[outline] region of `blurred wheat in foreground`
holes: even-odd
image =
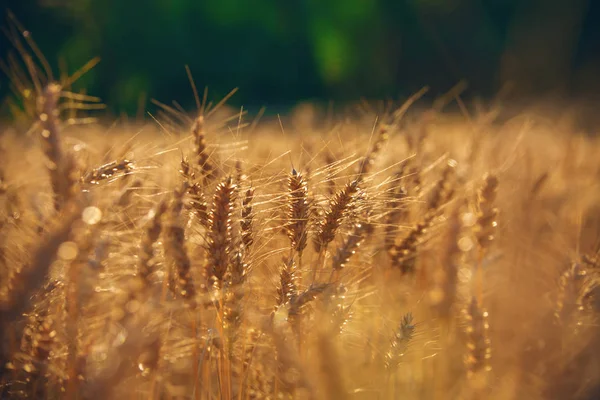
[[[106,129],[77,126],[73,110],[94,108],[96,98],[68,92],[68,80],[59,82],[25,56],[25,69],[11,77],[17,93],[22,93],[25,113],[34,121],[27,135],[16,126],[3,128],[0,171],[0,326],[2,335],[0,387],[1,398],[150,399],[591,399],[600,397],[600,202],[600,142],[531,118],[517,118],[502,124],[494,122],[492,111],[458,124],[435,108],[423,114],[405,114],[410,101],[389,113],[360,108],[341,119],[319,123],[301,116],[282,128],[279,122],[245,124],[245,116],[201,101],[194,117],[163,104],[152,125]],[[22,78],[25,71],[35,78],[28,87]]]

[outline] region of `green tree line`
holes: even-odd
[[[592,92],[597,85],[592,73],[600,64],[598,57],[597,5],[587,0],[254,0],[9,0],[8,7],[32,33],[33,37],[56,68],[60,65],[71,73],[94,56],[100,57],[102,62],[76,84],[103,99],[114,112],[135,112],[141,96],[168,101],[175,99],[193,108],[193,101],[184,68],[188,64],[199,87],[208,86],[214,97],[222,96],[235,86],[241,88],[233,103],[282,107],[302,100],[355,100],[360,97],[373,98],[397,97],[409,94],[428,84],[436,91],[445,90],[465,78],[475,94],[492,97],[506,82],[512,82],[522,94],[558,93],[567,95]],[[2,57],[8,52],[8,41],[3,39]],[[7,93],[7,85],[1,81],[3,94]]]

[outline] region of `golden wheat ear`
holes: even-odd
[[[399,268],[403,274],[415,273],[415,269],[418,247],[422,239],[429,229],[433,224],[436,217],[435,213],[428,213],[422,220],[413,227],[408,235],[397,244],[396,244],[387,252],[390,257],[391,266],[394,268]]]
[[[200,184],[196,178],[196,173],[194,167],[190,165],[187,158],[182,158],[180,165],[181,165],[180,173],[188,187],[187,192],[190,200],[186,203],[186,207],[192,214],[195,219],[205,228],[209,228],[209,214],[208,207],[202,185]]]
[[[398,328],[394,333],[388,349],[384,355],[385,368],[391,373],[397,368],[408,349],[408,347],[412,340],[415,334],[415,325],[413,321],[412,313],[408,313],[403,316]]]
[[[277,306],[281,306],[289,304],[298,295],[297,278],[297,267],[292,258],[288,260],[284,260],[280,271],[279,284],[277,291],[277,298],[276,302]]]
[[[335,282],[338,280],[340,271],[344,268],[351,258],[359,249],[361,245],[367,237],[373,234],[375,230],[373,223],[366,218],[365,218],[354,224],[354,225],[351,231],[336,251],[332,259],[332,272],[330,282]]]
[[[167,210],[167,201],[161,201],[152,211],[152,217],[146,228],[140,244],[140,250],[138,256],[138,264],[137,273],[147,287],[151,286],[150,275],[154,272],[156,260],[155,259],[155,249],[154,247],[160,236],[163,226],[162,219]]]
[[[75,161],[73,157],[70,153],[64,151],[60,133],[60,128],[61,122],[59,118],[58,103],[62,89],[58,84],[51,83],[44,90],[42,94],[38,99],[38,107],[39,119],[42,130],[41,131],[42,147],[47,159],[51,185],[55,197],[54,204],[57,211],[76,193],[78,181]]]
[[[349,209],[353,206],[360,193],[359,182],[355,180],[346,185],[342,190],[338,191],[334,197],[330,201],[329,206],[321,220],[317,222],[317,232],[314,241],[315,250],[319,253],[324,252],[328,246],[334,239],[338,229],[344,221]]]
[[[110,180],[120,175],[125,175],[132,172],[135,168],[134,162],[126,159],[113,161],[94,168],[82,176],[81,181],[82,183],[92,185],[98,185],[104,181]]]
[[[184,197],[187,190],[187,184],[184,183],[175,189],[174,194],[169,209],[167,226],[165,230],[165,254],[169,258],[171,266],[170,275],[175,274],[169,278],[170,288],[175,296],[183,299],[191,308],[195,307],[196,288],[191,275],[191,263],[186,245],[185,226],[182,213],[184,205]]]
[[[492,367],[490,363],[492,355],[491,341],[489,337],[489,332],[488,313],[479,303],[474,295],[467,306],[463,311],[465,322],[465,336],[466,352],[464,356],[464,364],[466,369],[467,385],[464,390],[468,393],[479,396],[484,396],[489,386],[491,375]]]
[[[205,119],[202,114],[195,119],[191,129],[194,139],[194,151],[197,162],[201,172],[202,179],[205,185],[216,177],[216,168],[210,159],[210,156],[207,148],[205,134]]]
[[[447,164],[440,178],[432,191],[428,204],[429,212],[435,212],[452,198],[453,194],[453,183],[452,181],[455,175],[455,169],[458,163],[454,160],[448,160]]]
[[[288,188],[286,208],[286,216],[287,222],[284,228],[290,240],[292,249],[297,252],[300,258],[307,244],[308,226],[311,213],[310,203],[308,197],[308,184],[306,178],[300,173],[293,169],[291,173],[288,177]]]
[[[485,184],[480,190],[478,203],[479,209],[477,224],[478,229],[477,234],[477,239],[482,249],[486,249],[494,239],[494,235],[497,225],[496,217],[497,219],[498,209],[494,206],[498,185],[498,179],[494,174],[490,174],[485,177]]]
[[[243,319],[245,295],[247,289],[246,285],[252,266],[252,254],[251,249],[254,242],[254,235],[253,220],[254,216],[253,209],[254,188],[251,186],[246,189],[242,201],[239,224],[240,232],[231,250],[229,278],[225,300],[224,321],[224,328],[228,331],[230,351],[238,338],[238,331]],[[242,178],[240,182],[245,181]]]
[[[223,287],[225,276],[229,269],[230,259],[230,253],[232,249],[232,218],[233,208],[237,187],[233,182],[232,177],[228,177],[216,186],[214,195],[212,208],[209,218],[209,227],[206,241],[207,261],[205,269],[210,289],[219,289]]]
[[[252,246],[254,243],[254,224],[253,222],[254,218],[253,205],[252,205],[254,197],[255,190],[253,187],[249,187],[246,191],[243,198],[242,203],[242,208],[240,225],[241,231],[241,241],[243,246],[246,253],[250,251]]]

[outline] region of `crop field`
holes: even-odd
[[[146,122],[93,123],[100,100],[69,89],[78,76],[55,78],[32,41],[23,35],[13,38],[20,56],[5,65],[15,93],[15,121],[1,125],[0,157],[0,398],[103,399],[595,399],[600,394],[600,140],[557,123],[556,118],[528,113],[500,121],[496,105],[468,110],[455,92],[417,109],[413,107],[425,90],[400,103],[362,104],[331,114],[307,104],[280,118],[259,118],[226,106],[229,96],[214,100],[190,84],[198,108],[187,111],[163,98]],[[444,112],[445,103],[461,104],[463,113]]]

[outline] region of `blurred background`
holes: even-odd
[[[252,108],[266,105],[271,112],[279,112],[299,102],[355,101],[362,97],[369,99],[401,99],[429,84],[431,96],[444,92],[464,78],[470,86],[464,97],[491,98],[509,83],[509,98],[523,102],[539,98],[594,104],[600,100],[600,1],[590,0],[2,0],[3,25],[6,25],[6,9],[10,9],[28,30],[57,71],[60,64],[71,73],[93,57],[99,56],[102,62],[77,83],[76,87],[85,87],[88,93],[100,96],[112,112],[133,114],[151,97],[168,103],[174,99],[192,111],[195,107],[184,66],[188,64],[199,88],[209,86],[210,99],[218,99],[235,87],[240,89],[229,104]],[[11,43],[2,36],[0,50],[4,59]],[[4,76],[0,85],[3,96],[9,90]]]

